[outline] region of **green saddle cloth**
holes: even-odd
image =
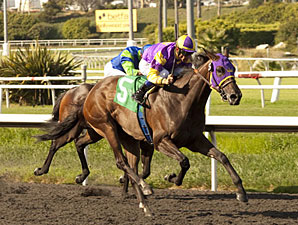
[[[120,105],[125,107],[134,112],[137,112],[137,105],[138,103],[134,101],[131,97],[140,87],[147,80],[145,76],[124,76],[119,79],[117,85],[116,90],[116,94],[114,98],[114,102],[118,103]]]

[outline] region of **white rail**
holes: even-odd
[[[298,85],[238,85],[240,89],[298,89]]]
[[[212,143],[217,147],[215,132],[298,132],[298,117],[282,117],[278,116],[276,117],[268,116],[270,117],[262,116],[206,116],[206,124],[205,129],[207,132],[206,134],[207,138],[210,133]],[[213,157],[211,160],[211,191],[217,191],[217,162]]]
[[[21,46],[21,47],[38,43],[40,45],[51,46],[55,45],[62,46],[68,45],[75,46],[82,45],[86,46],[93,45],[101,45],[99,46],[108,45],[117,45],[121,44],[122,45],[126,45],[128,40],[127,38],[116,38],[112,39],[66,39],[46,40],[37,40],[39,41],[33,40],[12,40],[8,42],[10,46]],[[147,38],[135,38],[134,41],[135,41],[139,44],[142,45],[147,42]],[[3,45],[4,41],[0,41],[0,44]]]
[[[239,71],[235,73],[235,77],[240,78],[252,78],[256,79],[261,78],[274,78],[278,77],[285,78],[297,78],[298,76],[298,71],[294,71],[290,70],[292,71]]]
[[[0,115],[2,112],[2,103],[3,89],[7,90],[6,91],[6,107],[9,108],[9,94],[8,89],[51,89],[52,101],[53,105],[55,105],[55,89],[69,89],[77,86],[79,85],[0,85]]]
[[[206,116],[206,122],[205,131],[209,132],[211,136],[212,143],[217,146],[215,132],[298,132],[298,117],[284,117],[276,116],[278,117],[254,116]],[[0,127],[17,127],[34,128],[38,128],[45,124],[49,119],[53,116],[49,114],[0,114]],[[211,159],[211,191],[217,191],[217,162],[215,159]],[[87,149],[85,149],[85,155],[87,158]],[[86,185],[87,181],[83,184]]]
[[[255,87],[257,86],[242,86],[242,88],[249,89],[249,87],[251,87],[250,89],[260,89],[261,91],[261,104],[264,109],[265,106],[265,100],[264,89],[273,89],[271,98],[271,102],[275,102],[277,101],[279,97],[279,93],[280,89],[295,89],[295,85],[289,86],[290,85],[285,85],[281,86],[281,78],[297,78],[298,76],[298,71],[296,70],[294,70],[289,71],[252,71],[236,72],[235,75],[238,78],[255,78],[260,88]],[[260,80],[258,79],[261,78],[275,78],[273,86],[266,85],[262,85]]]

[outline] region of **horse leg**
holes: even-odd
[[[158,144],[157,149],[159,151],[163,153],[171,158],[175,159],[180,162],[181,170],[178,176],[175,174],[168,175],[164,178],[168,181],[174,183],[178,186],[179,186],[182,184],[184,177],[186,173],[190,167],[189,161],[187,157],[181,152],[179,150],[176,146],[170,139],[166,137],[167,138],[162,139],[162,141]]]
[[[125,150],[128,162],[130,166],[137,175],[138,173],[138,165],[140,157],[139,142],[133,139],[129,136],[125,137],[121,142]],[[142,192],[140,188],[134,180],[130,179],[133,187],[135,191],[137,198],[139,202],[139,208],[142,208],[144,211],[146,216],[150,216],[152,215],[148,206],[145,200],[144,194],[147,194]],[[126,195],[128,184],[128,180],[126,175],[126,187],[124,187],[123,191]],[[149,193],[152,194],[152,193],[153,192]]]
[[[148,193],[148,195],[151,191],[151,190],[150,186],[133,171],[130,167],[127,162],[127,158],[123,154],[118,134],[117,129],[115,124],[104,124],[102,128],[97,128],[93,126],[91,127],[100,135],[104,135],[104,136],[109,143],[113,151],[116,162],[116,166],[120,169],[127,173],[129,177],[139,185],[142,189],[143,193]]]
[[[247,197],[246,192],[242,184],[242,180],[233,167],[230,162],[226,155],[213,146],[214,145],[202,134],[199,139],[198,137],[195,142],[188,146],[187,146],[191,151],[195,152],[199,152],[203,154],[212,158],[214,158],[222,164],[225,168],[229,174],[232,179],[233,183],[234,183],[238,190],[236,196],[237,194],[237,200],[244,202],[248,201]]]
[[[119,138],[121,139],[121,143],[123,146],[125,150],[125,154],[127,158],[128,162],[128,163],[137,175],[138,173],[138,166],[140,158],[140,146],[142,146],[142,152],[143,156],[141,156],[149,162],[149,166],[148,164],[147,162],[145,166],[149,168],[149,174],[150,172],[150,164],[151,158],[148,160],[147,158],[151,156],[152,158],[152,153],[154,149],[148,144],[144,143],[138,144],[141,143],[135,140],[130,136],[123,132],[119,132]],[[124,181],[123,194],[126,194],[128,190],[128,180],[126,175],[124,175]],[[150,186],[149,185],[150,191],[146,190],[146,192],[144,192],[144,195],[151,195],[153,192]]]
[[[141,151],[141,155],[142,167],[143,169],[141,177],[144,179],[145,179],[150,176],[151,167],[151,162],[154,151],[154,147],[149,144],[149,143],[141,141],[140,144]]]
[[[64,146],[68,143],[72,141],[77,137],[78,137],[82,130],[82,127],[77,124],[69,131],[69,132],[60,137],[56,139],[51,141],[51,144],[48,155],[42,167],[43,168],[36,168],[34,171],[34,175],[39,176],[48,173],[51,163],[55,154],[58,150],[60,148]]]
[[[140,143],[141,153],[142,169],[142,174],[140,177],[143,179],[145,179],[150,176],[151,164],[151,162],[154,150],[154,147],[147,143],[148,142],[141,141]],[[124,192],[127,192],[128,188],[128,182],[126,174],[124,174],[124,175],[120,177],[119,182],[124,184],[124,190],[127,190]],[[129,158],[128,155],[127,158]]]
[[[121,143],[123,146],[126,158],[127,158],[128,163],[137,175],[138,173],[138,167],[140,155],[139,150],[133,153],[135,154],[130,153],[129,148],[129,144],[128,140],[131,138],[128,135],[123,132],[121,132],[120,131],[119,136]],[[120,177],[119,181],[121,182],[119,183],[123,183],[123,187],[122,194],[125,198],[127,195],[129,182],[129,178],[127,175],[127,173],[124,173],[124,175]]]
[[[40,168],[36,168],[34,171],[34,175],[36,176],[40,176],[44,174],[47,174],[53,158],[58,149],[60,148],[58,144],[59,142],[56,140],[52,140],[48,155],[42,167]]]
[[[139,153],[136,153],[136,155],[132,154],[124,147],[125,151],[125,154],[128,161],[128,163],[133,170],[138,176],[138,169],[139,157]],[[125,197],[127,195],[129,183],[129,178],[125,172],[122,178],[123,184],[123,190],[122,195]],[[139,150],[137,151],[139,152]]]
[[[140,154],[138,149],[136,149],[136,152],[132,153],[130,152],[129,147],[126,140],[121,141],[121,142],[123,146],[128,163],[135,173],[138,175],[138,165],[140,156],[139,156]],[[127,195],[129,183],[129,178],[126,173],[124,173],[123,180],[123,190],[122,195],[125,196]],[[133,185],[133,181],[131,180],[132,185]]]
[[[83,136],[81,136],[75,140],[75,144],[79,158],[81,163],[82,169],[82,173],[77,176],[75,180],[77,184],[81,184],[88,176],[90,173],[87,162],[84,152],[85,147],[102,139],[104,137],[99,136],[94,130],[90,129],[89,128]]]

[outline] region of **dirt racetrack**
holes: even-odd
[[[85,187],[76,185],[18,183],[9,183],[0,179],[0,225],[17,225],[24,224],[32,225],[57,224],[62,225],[117,224],[126,225],[157,224],[181,225],[188,224],[252,224],[277,225],[284,224],[288,225],[293,224],[298,224],[298,194],[280,194],[258,193],[248,193],[249,201],[247,204],[238,202],[235,198],[235,193],[222,192],[214,193],[195,190],[169,189],[155,189],[155,193],[147,199],[154,217],[144,217],[143,211],[138,208],[137,200],[134,197],[132,189],[130,187],[129,198],[123,199],[121,196],[121,187],[97,186],[89,186]]]

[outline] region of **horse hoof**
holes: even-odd
[[[236,195],[236,199],[239,201],[244,202],[248,202],[248,199],[246,194],[242,194],[238,193]]]
[[[153,194],[153,191],[151,187],[149,186],[144,188],[143,187],[142,191],[145,196],[148,196]]]
[[[146,217],[152,217],[153,215],[152,214],[148,209],[144,208],[144,212]]]
[[[75,182],[78,184],[82,184],[85,179],[82,179],[80,175],[75,178]]]
[[[169,182],[173,183],[176,181],[172,179],[177,177],[178,176],[174,173],[173,173],[169,175],[166,175],[164,178],[164,179]]]
[[[125,180],[124,176],[120,176],[119,179],[119,183],[123,184]]]
[[[144,208],[143,209],[146,217],[152,217],[152,213],[150,211],[149,207],[144,205],[142,203],[141,203],[140,204],[140,208],[141,208]],[[142,207],[141,206],[141,204],[142,204],[142,206]]]
[[[34,175],[37,176],[39,176],[43,174],[40,172],[41,170],[41,168],[36,168],[34,171]]]

